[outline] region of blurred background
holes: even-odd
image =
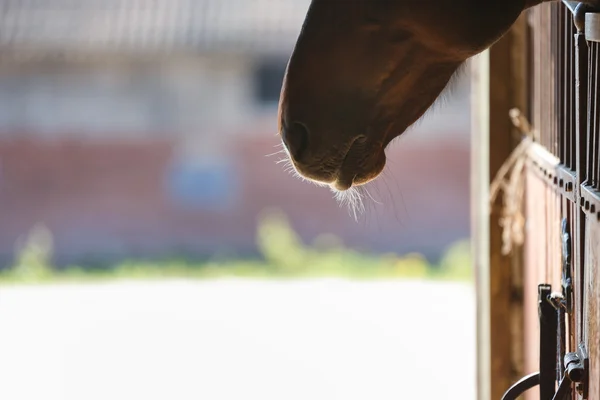
[[[388,164],[382,177],[369,186],[365,212],[355,220],[346,206],[338,204],[330,191],[298,180],[278,165],[277,106],[284,71],[307,10],[310,0],[0,0],[0,355],[0,399],[241,399],[320,399],[475,398],[475,318],[469,247],[469,75],[466,69],[440,103],[387,150]],[[462,369],[454,368],[460,356]]]

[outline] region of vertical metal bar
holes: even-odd
[[[555,155],[555,151],[553,130],[554,114],[552,116],[554,99],[553,98],[552,84],[553,78],[554,63],[553,50],[553,30],[552,17],[554,6],[557,5],[552,3],[545,14],[546,34],[545,52],[546,68],[544,68],[547,83],[544,87],[545,95],[545,106],[546,116],[545,121],[546,123],[547,149]]]
[[[569,156],[572,170],[576,170],[576,142],[575,121],[577,113],[575,103],[576,92],[575,81],[576,69],[575,54],[575,48],[572,16],[568,14],[564,33],[566,38],[568,59],[567,61],[569,66],[568,73],[564,78],[569,88],[568,95],[566,100],[568,105],[567,126],[570,142],[569,146],[570,152]]]
[[[569,318],[567,322],[568,345],[570,349],[576,348],[576,342],[574,334],[575,330],[575,323],[576,323],[573,311],[569,314]],[[570,202],[568,206],[569,210],[568,214],[569,216],[569,232],[576,232],[576,217],[579,213],[580,209],[574,204]],[[572,279],[574,275],[574,268],[573,264],[576,259],[576,253],[577,251],[575,247],[576,238],[571,238],[573,253],[572,251],[571,259],[572,267],[571,265]],[[576,300],[576,296],[573,292],[571,296],[571,300],[572,306]],[[573,291],[573,280],[572,282],[572,293]]]
[[[590,59],[588,61],[589,65],[588,72],[588,84],[586,96],[587,96],[587,93],[591,93],[593,85],[595,84],[594,69],[591,61],[594,57],[596,49],[594,45],[592,44],[589,49],[589,55]],[[589,98],[587,113],[590,117],[586,122],[588,134],[594,131],[595,120],[592,116],[595,114],[594,110],[595,106],[595,102],[593,98]],[[593,173],[588,168],[586,172],[586,183],[593,185],[594,181]],[[587,165],[594,165],[594,156],[593,151],[589,151],[587,155]],[[593,150],[593,141],[589,136],[587,139]]]
[[[565,310],[563,307],[559,307],[556,309],[557,323],[557,352],[556,357],[556,381],[560,382],[563,376],[564,372],[565,341],[566,337],[565,328]]]
[[[588,119],[593,122],[588,130],[588,152],[592,155],[588,160],[588,167],[593,173],[593,182],[592,184],[595,189],[600,189],[600,152],[599,148],[600,144],[600,128],[599,124],[600,116],[600,109],[598,106],[599,100],[598,96],[599,68],[599,44],[596,42],[592,42],[591,47],[592,52],[589,56],[588,66],[591,71],[593,68],[593,80],[591,79],[588,88],[588,96],[590,100],[590,104],[593,104],[593,109],[588,114]]]
[[[557,78],[557,68],[560,61],[558,43],[559,31],[555,28],[557,27],[558,13],[560,9],[558,3],[552,3],[550,9],[550,44],[549,73],[550,77],[548,91],[550,106],[549,111],[553,112],[550,122],[551,146],[550,150],[553,154],[558,155],[558,134],[559,110],[557,109],[558,99],[556,91],[558,79]]]
[[[548,300],[551,293],[551,286],[547,284],[540,284],[538,287],[538,312],[540,328],[540,356],[539,360],[540,382],[540,400],[551,400],[554,396],[556,384],[556,369],[557,365],[556,361],[557,339],[557,325],[556,312],[554,308]]]
[[[576,91],[577,86],[575,83],[577,80],[577,63],[578,55],[576,45],[574,38],[575,32],[575,27],[571,17],[570,17],[568,22],[566,31],[568,39],[569,51],[569,76],[566,78],[570,89],[568,101],[570,106],[569,107],[568,122],[569,120],[569,134],[571,138],[571,169],[576,170],[577,149],[576,148],[577,122],[576,122],[578,113],[575,105],[577,96]]]
[[[596,169],[592,167],[597,164],[597,153],[596,148],[597,144],[596,133],[598,129],[598,119],[597,117],[598,107],[595,87],[598,81],[598,66],[596,62],[598,51],[598,47],[596,43],[592,43],[589,49],[589,64],[587,92],[585,97],[590,99],[587,107],[588,117],[587,126],[588,134],[586,140],[589,149],[587,157],[586,179],[588,184],[595,187],[598,179]]]
[[[597,45],[592,43],[589,50],[590,59],[588,61],[589,70],[587,99],[588,99],[588,125],[586,142],[589,149],[587,158],[586,179],[586,183],[592,186],[596,186],[597,180],[598,178],[595,170],[592,166],[596,165],[597,155],[595,150],[596,144],[595,131],[596,133],[598,127],[597,112],[598,106],[594,88],[598,81],[598,66],[594,61],[597,55],[598,49]]]
[[[558,60],[557,65],[556,72],[557,92],[556,90],[557,108],[557,118],[558,122],[557,126],[559,139],[558,140],[559,150],[558,154],[563,164],[570,168],[567,157],[567,132],[565,122],[565,118],[566,100],[564,95],[566,81],[563,79],[566,59],[565,54],[565,16],[564,7],[558,7],[558,21],[557,35],[558,39],[557,48],[557,56]]]
[[[541,142],[544,147],[549,150],[551,149],[551,144],[548,120],[549,100],[547,90],[550,79],[548,66],[547,64],[539,70],[542,80],[546,84],[540,85],[540,93],[541,113],[542,117],[541,121],[540,132],[542,141]],[[540,11],[540,19],[543,35],[540,35],[541,53],[541,60],[547,62],[550,58],[549,51],[549,29],[548,16],[550,7],[546,7]]]
[[[574,37],[575,47],[575,78],[576,96],[575,100],[576,122],[576,174],[577,178],[576,197],[577,208],[575,212],[574,248],[575,252],[574,274],[573,278],[574,282],[575,304],[576,309],[583,310],[584,293],[583,268],[585,261],[585,215],[582,209],[580,190],[582,184],[585,180],[587,170],[586,165],[587,157],[588,97],[588,46],[583,32],[577,32]],[[579,334],[576,340],[580,340],[583,329],[583,320],[581,312],[576,312],[575,317],[575,334]]]
[[[532,9],[532,18],[535,28],[532,33],[533,39],[533,49],[532,64],[534,73],[532,81],[533,85],[533,91],[532,95],[533,99],[533,106],[532,108],[533,116],[532,120],[535,126],[539,127],[536,132],[536,140],[543,145],[542,130],[543,132],[542,121],[543,121],[542,110],[543,109],[541,99],[542,99],[541,90],[543,80],[543,76],[540,72],[541,68],[542,52],[541,50],[543,46],[541,33],[542,33],[541,15],[542,11],[540,8]]]
[[[568,17],[568,13],[564,12],[564,7],[560,7],[563,11],[561,27],[562,46],[561,50],[562,56],[561,63],[563,68],[560,79],[563,90],[561,94],[562,104],[563,102],[562,119],[562,128],[564,132],[564,149],[563,162],[568,168],[572,168],[571,155],[571,138],[569,134],[569,123],[567,118],[570,102],[568,95],[569,82],[566,78],[568,73],[570,60],[567,56],[568,48],[568,36],[566,33],[566,28],[569,22]]]

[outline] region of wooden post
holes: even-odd
[[[528,116],[527,104],[526,19],[522,15],[511,31],[490,49],[472,60],[472,164],[472,241],[477,294],[477,364],[478,400],[499,400],[505,391],[523,372],[522,361],[523,326],[522,307],[522,249],[514,249],[512,254],[507,256],[501,254],[502,242],[502,230],[500,224],[502,201],[500,196],[490,211],[489,196],[490,184],[499,169],[518,142],[509,115],[509,109],[517,107]]]

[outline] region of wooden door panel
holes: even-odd
[[[598,268],[600,260],[600,225],[597,218],[588,219],[586,225],[586,239],[585,252],[586,256],[585,267],[585,294],[584,317],[584,333],[585,343],[589,353],[589,363],[590,367],[589,380],[589,399],[600,399],[600,351],[599,347],[600,341],[600,283],[598,279]]]

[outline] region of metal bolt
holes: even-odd
[[[579,3],[575,8],[573,14],[573,18],[574,24],[579,32],[584,32],[585,28],[585,13],[590,10],[590,7],[582,3]]]
[[[567,353],[564,358],[564,363],[566,371],[565,370],[567,377],[573,382],[581,382],[585,374],[585,370],[577,353]]]
[[[584,369],[581,365],[577,365],[570,368],[568,372],[569,378],[572,382],[580,382],[583,380],[584,374],[585,373]]]

